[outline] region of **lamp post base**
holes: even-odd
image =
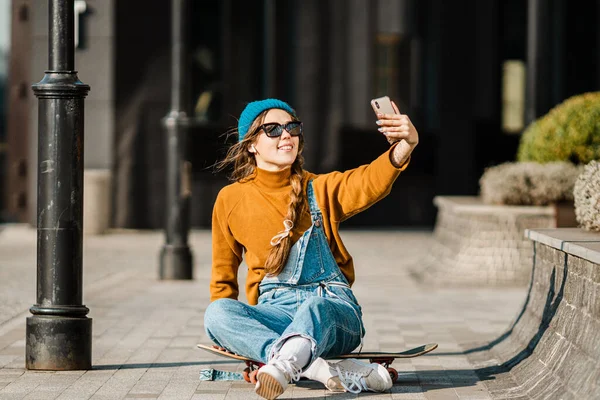
[[[26,368],[30,370],[50,370],[54,371],[65,370],[91,370],[92,338],[92,319],[87,317],[79,318],[56,316],[45,316],[35,315],[26,319]]]
[[[160,267],[159,276],[161,280],[189,280],[193,279],[193,259],[191,251],[188,246],[182,246],[164,245],[161,250],[160,259]]]

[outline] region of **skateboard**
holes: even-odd
[[[370,363],[377,363],[383,365],[388,371],[393,383],[398,379],[398,371],[390,366],[396,358],[411,358],[420,356],[435,350],[439,345],[435,343],[430,343],[397,353],[383,352],[357,352],[341,355],[334,357],[328,357],[329,360],[338,360],[351,358],[360,359],[368,359]],[[258,370],[264,363],[223,350],[216,346],[211,346],[198,344],[197,347],[208,352],[236,360],[243,361],[246,365],[243,373],[244,381],[252,383],[256,383],[256,374]]]

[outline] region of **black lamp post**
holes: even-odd
[[[172,0],[172,71],[171,110],[163,120],[167,136],[167,155],[166,216],[165,243],[161,249],[159,279],[193,279],[193,257],[188,242],[191,194],[191,166],[186,153],[190,110],[188,70],[187,58],[189,5],[188,0]]]
[[[74,0],[49,0],[49,68],[41,82],[33,85],[33,90],[38,99],[38,183],[37,206],[37,303],[30,308],[32,315],[26,322],[26,368],[37,370],[78,370],[91,368],[92,331],[92,320],[86,316],[90,310],[82,303],[82,269],[83,173],[84,99],[90,88],[79,80],[74,69]]]

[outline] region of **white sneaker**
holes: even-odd
[[[327,361],[320,357],[318,357],[313,362],[308,369],[306,369],[300,376],[312,380],[319,381],[325,385],[327,389],[333,392],[344,392],[346,391],[339,379],[337,370],[328,363]]]
[[[357,393],[364,391],[382,392],[391,388],[393,384],[388,371],[383,365],[375,363],[369,364],[360,361],[356,359],[345,359],[335,364],[341,383],[346,390],[353,393]]]
[[[257,377],[257,383],[255,387],[255,393],[266,399],[270,400],[275,399],[284,392],[291,381],[299,381],[301,369],[294,364],[295,359],[283,359],[278,356],[276,356],[265,365],[258,370]]]

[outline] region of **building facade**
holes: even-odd
[[[387,198],[347,222],[345,226],[433,226],[436,211],[432,202],[434,195],[470,195],[478,193],[478,180],[485,167],[514,159],[521,132],[533,116],[540,116],[571,95],[599,89],[598,50],[600,31],[595,24],[600,8],[597,0],[568,1],[476,0],[445,1],[439,0],[217,0],[191,1],[189,42],[190,76],[188,84],[193,120],[187,149],[193,168],[191,226],[209,227],[214,198],[227,181],[224,173],[215,173],[212,164],[223,155],[230,141],[225,134],[236,125],[236,118],[248,101],[271,96],[282,98],[295,107],[306,128],[306,168],[317,173],[354,168],[373,159],[387,148],[385,139],[378,134],[369,100],[388,94],[415,123],[421,138],[410,165]],[[113,227],[163,229],[165,219],[165,133],[160,120],[170,111],[170,2],[162,0],[79,0],[76,64],[80,79],[92,88],[85,102],[85,149],[86,189],[96,197],[86,199],[85,210],[107,208],[107,224]],[[13,0],[11,11],[12,32],[6,94],[8,114],[4,139],[7,157],[0,178],[5,189],[0,206],[6,219],[36,223],[37,101],[29,87],[42,78],[47,65],[47,1]]]

